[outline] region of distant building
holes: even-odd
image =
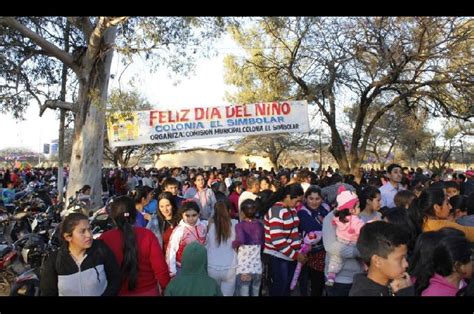
[[[236,152],[219,149],[199,148],[191,148],[193,149],[175,150],[155,155],[154,158],[154,164],[156,168],[169,167],[182,167],[186,166],[192,168],[210,168],[214,167],[218,168],[233,167],[246,169],[250,166],[258,168],[261,167],[264,169],[269,170],[272,168],[272,164],[269,158],[260,156],[241,154]]]

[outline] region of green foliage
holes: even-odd
[[[474,116],[472,69],[472,19],[460,17],[361,17],[339,18],[311,17],[264,17],[252,19],[251,23],[241,24],[233,31],[235,40],[246,50],[245,56],[229,59],[228,63],[236,65],[234,71],[240,66],[243,72],[254,71],[249,81],[239,78],[232,81],[241,87],[265,86],[265,83],[256,84],[253,80],[270,81],[275,80],[287,83],[285,90],[289,98],[305,98],[311,103],[315,103],[324,115],[324,121],[331,129],[331,152],[344,172],[357,169],[364,158],[371,134],[378,125],[382,117],[398,107],[408,110],[423,109],[431,115],[468,119]],[[344,115],[344,106],[348,101],[356,105],[352,118],[353,123],[350,128],[338,125]],[[346,153],[341,134],[342,128],[351,134],[351,149]],[[251,95],[248,88],[245,96]]]

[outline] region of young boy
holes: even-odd
[[[400,184],[402,179],[402,175],[403,175],[401,166],[397,164],[390,164],[387,169],[387,174],[389,181],[380,188],[379,189],[381,193],[381,200],[382,202],[381,207],[387,206],[389,208],[395,207],[394,198],[396,193],[400,191],[400,190],[404,190],[403,186]]]
[[[444,184],[445,194],[450,198],[457,195],[460,195],[460,188],[458,183],[454,181],[446,181],[448,182],[444,182]]]
[[[409,276],[406,271],[408,264],[406,259],[407,249],[407,238],[403,231],[399,226],[383,221],[375,221],[364,226],[361,231],[357,244],[361,259],[368,267],[369,272],[355,275],[352,287],[348,296],[414,296],[414,289]]]

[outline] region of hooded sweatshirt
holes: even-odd
[[[170,275],[173,276],[177,273],[177,267],[181,267],[182,253],[184,252],[184,248],[190,243],[197,241],[201,244],[205,244],[206,240],[207,228],[205,224],[199,219],[193,227],[182,220],[181,220],[179,224],[174,228],[169,241],[166,253],[166,261],[169,267]]]
[[[170,282],[165,291],[165,296],[223,296],[219,286],[215,280],[208,275],[207,270],[207,252],[204,246],[196,242],[192,242],[185,247],[182,257],[182,268],[180,273]]]
[[[381,285],[367,277],[367,273],[360,273],[355,275],[354,274],[354,279],[353,284],[349,293],[349,296],[414,296],[415,294],[413,285],[406,288],[400,290],[396,293],[393,293],[390,287]]]
[[[455,296],[459,289],[466,285],[461,280],[461,287],[457,287],[448,281],[442,276],[436,273],[429,281],[429,286],[422,292],[421,296]]]

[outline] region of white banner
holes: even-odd
[[[217,107],[199,107],[170,110],[162,110],[138,111],[127,113],[116,112],[110,115],[108,121],[108,137],[110,146],[114,147],[180,141],[190,139],[212,138],[230,136],[242,136],[274,133],[309,132],[308,103],[304,101],[290,101],[223,106]]]

